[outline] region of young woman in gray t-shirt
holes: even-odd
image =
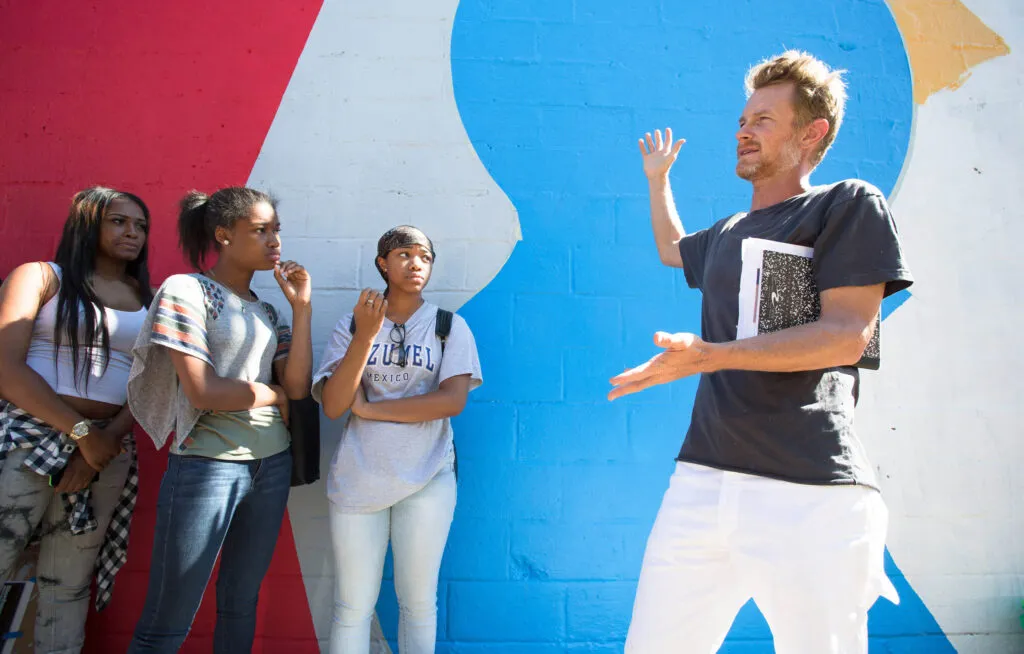
[[[312,366],[310,276],[297,262],[281,261],[280,225],[274,200],[262,191],[232,186],[208,196],[194,191],[183,200],[179,223],[179,239],[194,268],[202,271],[206,253],[217,252],[216,264],[202,272],[170,276],[159,289],[133,351],[135,357],[128,383],[128,401],[137,420],[160,449],[175,432],[157,503],[157,515],[147,598],[128,653],[177,652],[188,633],[219,555],[214,653],[250,651],[254,639],[259,589],[273,554],[286,507],[291,481],[290,439],[286,426],[288,400],[308,396]],[[249,287],[257,270],[272,271],[291,308],[293,321],[291,328],[273,305],[258,299]]]
[[[379,241],[375,265],[388,286],[383,294],[364,289],[352,313],[344,315],[335,328],[313,380],[313,393],[330,419],[351,411],[328,475],[330,521],[337,576],[330,649],[331,654],[366,654],[369,650],[371,620],[381,583],[385,555],[390,539],[394,560],[394,582],[400,610],[399,649],[401,654],[428,654],[434,651],[437,615],[437,586],[439,569],[456,502],[453,435],[449,419],[463,410],[469,392],[483,381],[474,339],[465,321],[455,314],[449,333],[443,343],[437,329],[438,307],[424,300],[421,293],[431,277],[435,254],[433,243],[418,229],[402,225],[386,232]]]

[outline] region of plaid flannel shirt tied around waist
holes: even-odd
[[[0,400],[0,465],[10,451],[24,448],[33,450],[23,464],[30,470],[42,476],[50,476],[65,468],[77,446],[71,438],[44,422],[4,400]],[[95,602],[96,610],[102,610],[110,601],[115,576],[126,560],[130,524],[138,492],[138,468],[133,436],[129,432],[124,439],[125,448],[130,452],[131,460],[128,476],[108,526],[103,545],[97,558],[96,567],[97,592]],[[95,531],[98,526],[90,502],[90,490],[86,488],[80,491],[61,495],[71,532],[76,535]]]

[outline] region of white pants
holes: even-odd
[[[388,509],[368,514],[343,513],[331,506],[330,523],[336,566],[335,602],[329,649],[330,654],[369,654],[371,622],[379,592],[389,537],[393,555],[395,588],[400,614],[398,639],[400,654],[434,654],[437,623],[437,589],[440,566],[456,503],[456,483],[452,469],[440,473],[421,490]]]
[[[778,654],[867,654],[867,612],[881,593],[898,603],[895,591],[884,572],[884,551],[888,514],[879,492],[862,486],[817,486],[797,484],[679,462],[673,475],[648,541],[625,649],[626,654],[710,654],[719,650],[739,609],[752,597],[771,628]]]

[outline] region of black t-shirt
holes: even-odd
[[[729,370],[702,375],[696,395],[691,423],[677,460],[807,484],[860,484],[877,488],[876,476],[854,431],[854,412],[859,390],[859,373],[855,367],[843,366],[823,370],[789,373],[757,372]],[[884,284],[886,296],[910,286],[913,280],[904,260],[896,228],[883,195],[873,186],[858,180],[849,180],[815,188],[769,207],[723,219],[710,228],[686,236],[679,242],[687,284],[702,291],[702,338],[710,343],[736,340],[742,240],[751,237],[813,247],[812,267],[819,291],[839,287]]]

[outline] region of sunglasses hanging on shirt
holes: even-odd
[[[397,365],[403,368],[407,366],[407,358],[405,344],[406,329],[404,324],[394,324],[390,331],[389,338],[393,344],[397,345],[399,349]],[[392,348],[392,361],[394,358],[394,348]]]

